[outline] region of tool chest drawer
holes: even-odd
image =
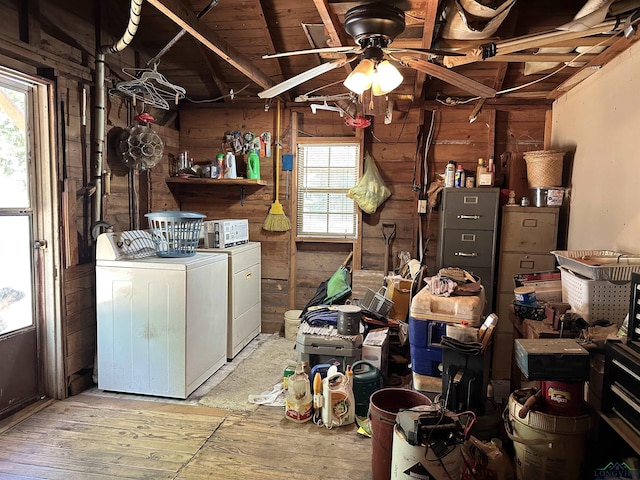
[[[606,343],[606,357],[602,398],[602,412],[616,415],[640,432],[640,355],[628,346],[621,343]]]

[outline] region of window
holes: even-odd
[[[347,196],[348,190],[356,184],[359,174],[360,148],[359,143],[343,143],[309,144],[299,143],[298,147],[297,164],[297,237],[343,238],[357,238],[357,207],[354,201]]]

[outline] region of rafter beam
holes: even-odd
[[[153,6],[179,26],[185,30],[197,40],[257,84],[265,89],[274,86],[275,82],[270,78],[261,70],[254,65],[251,60],[233,47],[227,42],[216,34],[213,30],[198,21],[196,15],[187,7],[178,0],[146,0]]]
[[[431,48],[432,44],[435,27],[435,22],[438,9],[438,0],[428,0],[425,5],[423,10],[422,17],[424,20],[421,43],[420,44],[420,48]],[[413,90],[415,98],[421,98],[423,88],[426,77],[425,73],[418,71],[416,77]],[[394,40],[393,47],[397,46]]]
[[[329,37],[328,46],[332,47],[339,46],[347,46],[349,42],[346,34],[343,29],[338,17],[334,12],[329,4],[328,0],[313,0],[319,14]],[[349,74],[352,70],[351,63],[346,63],[344,67]],[[346,55],[338,55],[336,58],[346,59]]]

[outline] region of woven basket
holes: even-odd
[[[527,168],[527,174],[528,184],[530,188],[562,186],[562,176],[564,151],[547,150],[541,151],[531,151],[523,153]]]

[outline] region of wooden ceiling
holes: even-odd
[[[258,97],[258,92],[330,60],[317,54],[265,59],[262,55],[328,46],[356,45],[343,29],[344,16],[348,9],[367,2],[324,0],[147,0],[143,4],[140,26],[131,46],[142,53],[139,67],[156,66],[169,81],[186,89],[186,98],[180,106],[205,102],[269,102]],[[640,1],[614,0],[607,13],[607,19],[619,16],[620,26],[615,22],[603,28],[578,32],[562,31],[557,28],[572,21],[585,2],[577,0],[517,0],[504,21],[490,38],[479,40],[446,40],[442,38],[444,23],[442,12],[449,0],[400,0],[391,2],[405,12],[406,29],[392,42],[392,47],[449,49],[468,54],[464,57],[435,57],[432,62],[460,61],[450,70],[498,91],[494,101],[550,101],[599,68],[629,46],[639,35],[624,36],[624,23],[636,7],[640,7]],[[390,94],[391,98],[419,101],[439,100],[463,102],[475,95],[454,79],[445,81],[396,63],[404,77],[403,84]],[[301,84],[280,96],[287,101],[300,96],[329,96],[349,93],[342,83],[356,62],[328,72]],[[129,0],[111,0],[103,3],[102,22],[104,29],[115,35],[124,30],[128,16]],[[525,62],[554,62],[551,69],[525,76]],[[580,66],[564,66],[578,54],[573,48],[594,46],[607,47],[598,54],[595,48],[582,54]],[[496,52],[483,59],[478,53],[482,44],[496,46]],[[535,53],[542,47],[565,47],[568,53]],[[173,43],[174,39],[184,29],[186,33]]]

